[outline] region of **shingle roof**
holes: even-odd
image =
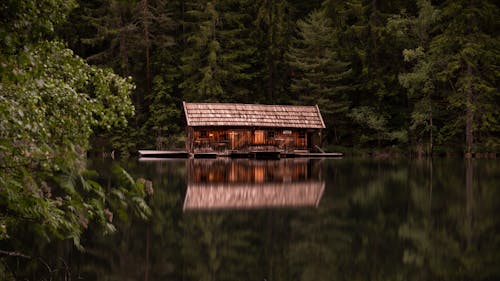
[[[325,128],[321,114],[317,106],[268,105],[248,104],[212,103],[190,103],[184,102],[184,109],[188,127],[189,126],[195,127],[200,126],[221,126],[244,127],[270,127],[293,128]]]
[[[200,183],[188,184],[187,192],[185,198],[183,209],[188,210],[236,209],[273,208],[318,206],[325,188],[325,183],[318,181],[308,181],[306,182],[284,183],[266,183],[256,184],[242,183],[238,184],[210,183]]]

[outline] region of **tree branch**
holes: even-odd
[[[0,250],[0,254],[15,257],[19,257],[29,259],[33,258],[32,257],[19,252],[11,251]]]

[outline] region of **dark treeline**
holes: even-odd
[[[331,149],[352,148],[384,149],[389,147],[401,152],[428,153],[461,152],[495,152],[499,150],[500,114],[499,107],[500,16],[498,2],[485,0],[433,1],[394,1],[360,0],[336,1],[221,0],[217,1],[189,0],[182,1],[150,0],[135,1],[103,0],[81,1],[70,15],[67,23],[59,28],[57,32],[77,54],[87,59],[89,63],[112,68],[119,74],[132,77],[137,86],[133,96],[136,113],[128,128],[104,134],[102,139],[112,139],[108,146],[98,145],[108,150],[116,149],[124,155],[135,152],[139,148],[162,148],[182,145],[184,127],[181,102],[223,102],[320,105],[326,123],[325,142]]]

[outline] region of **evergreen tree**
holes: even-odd
[[[350,115],[358,126],[351,130],[351,142],[358,143],[364,132],[363,128],[370,127],[377,119],[386,120],[384,125],[376,130],[384,130],[373,134],[365,135],[363,139],[365,145],[386,145],[390,143],[404,143],[407,137],[405,132],[406,126],[407,107],[406,98],[400,94],[402,91],[397,79],[397,75],[403,66],[401,52],[403,48],[393,35],[389,33],[386,27],[386,22],[390,15],[406,7],[402,4],[392,5],[394,3],[388,2],[356,0],[348,1],[325,1],[323,7],[326,13],[331,20],[336,31],[337,42],[336,51],[340,56],[349,60],[353,74],[350,81],[346,83],[352,91],[351,96],[351,106],[354,111]],[[356,118],[361,116],[369,118]],[[368,114],[357,114],[363,112]]]
[[[399,80],[402,86],[408,90],[408,97],[410,102],[413,107],[410,118],[410,131],[412,136],[413,144],[417,145],[417,149],[419,154],[423,152],[422,144],[424,137],[428,137],[427,146],[427,154],[432,154],[434,139],[435,116],[437,111],[436,99],[438,99],[438,94],[436,90],[435,71],[434,59],[429,55],[429,45],[431,37],[430,33],[438,17],[438,10],[427,0],[417,1],[419,9],[418,17],[410,17],[404,14],[395,16],[389,20],[388,27],[392,32],[400,34],[400,36],[416,45],[414,48],[410,48],[403,50],[404,61],[414,63],[409,72],[399,74]]]
[[[288,49],[292,33],[292,28],[293,24],[290,14],[290,8],[288,1],[274,0],[262,0],[257,2],[258,8],[255,24],[254,36],[258,39],[259,44],[257,56],[260,62],[259,68],[260,72],[259,79],[264,82],[261,89],[262,93],[261,100],[270,103],[289,102],[290,98],[287,96],[286,87],[288,83],[288,70],[285,61],[285,54]]]
[[[162,76],[157,75],[153,82],[153,91],[154,95],[149,109],[150,113],[149,117],[143,128],[145,135],[153,133],[150,141],[154,141],[157,150],[163,150],[178,145],[174,137],[181,131],[179,119],[181,118],[181,111],[180,107],[181,103],[176,97],[172,95],[167,82],[163,80]]]
[[[299,20],[297,24],[298,28],[298,38],[290,49],[287,56],[290,64],[293,68],[291,89],[298,104],[319,105],[327,124],[327,128],[333,128],[336,133],[336,127],[344,121],[345,123],[345,113],[348,111],[349,101],[346,95],[348,90],[344,80],[350,74],[349,63],[340,61],[339,55],[335,51],[335,37],[331,35],[335,32],[329,20],[322,11],[314,11],[304,20]],[[335,141],[339,140],[335,132],[329,137],[334,137]]]
[[[251,3],[246,1],[227,0],[218,2],[197,1],[191,4],[191,9],[186,12],[189,20],[185,23],[187,31],[187,40],[181,66],[184,78],[180,86],[183,90],[185,99],[190,101],[235,102],[253,102],[251,91],[254,86],[256,77],[254,68],[253,70],[255,49],[249,28],[252,24]]]
[[[145,121],[141,128],[143,138],[144,142],[143,147],[148,147],[153,148],[153,144],[158,149],[162,149],[176,145],[176,138],[171,136],[175,136],[180,133],[181,115],[181,103],[182,95],[178,88],[181,77],[178,60],[181,45],[176,41],[176,37],[179,27],[178,20],[174,19],[176,8],[175,3],[168,2],[163,0],[149,0],[147,10],[150,14],[151,23],[148,29],[150,32],[150,44],[149,67],[146,63],[146,71],[152,79],[151,91],[148,91],[145,97],[144,104],[145,109],[144,116]],[[146,60],[148,56],[146,52]],[[148,80],[147,74],[146,81]]]
[[[187,37],[187,44],[182,59],[182,64],[181,69],[184,75],[183,82],[178,86],[183,90],[185,99],[189,101],[199,101],[214,102],[227,100],[227,96],[222,87],[223,74],[221,71],[221,48],[217,31],[220,27],[220,21],[219,14],[213,2],[198,1],[192,4],[192,8],[185,13],[191,21],[190,23],[193,30]]]
[[[256,67],[257,64],[255,56],[257,51],[255,39],[251,37],[251,29],[254,17],[253,1],[227,0],[221,0],[217,6],[220,11],[221,28],[218,32],[222,51],[222,72],[223,76],[222,87],[228,94],[228,101],[235,102],[253,103],[257,92],[258,78]]]
[[[441,128],[440,137],[442,142],[462,136],[465,140],[464,149],[467,155],[482,149],[476,144],[481,143],[484,149],[498,150],[500,143],[499,135],[500,129],[500,113],[498,109],[500,98],[498,89],[500,42],[497,32],[499,28],[500,18],[500,12],[497,5],[490,1],[446,1],[441,5],[442,17],[437,27],[439,32],[432,40],[430,44],[430,52],[437,66],[437,77],[445,90],[447,100],[454,113],[446,125]]]
[[[86,58],[90,62],[102,66],[111,67],[121,74],[129,77],[132,73],[132,69],[133,65],[132,61],[133,53],[137,46],[136,34],[141,31],[134,21],[132,11],[134,7],[131,2],[127,1],[109,0],[103,0],[92,9],[86,10],[83,18],[94,31],[92,34],[82,34],[81,42],[92,47],[91,51]]]

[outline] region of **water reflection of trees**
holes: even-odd
[[[117,233],[107,236],[102,236],[95,233],[86,233],[85,252],[77,252],[64,257],[72,262],[72,272],[74,279],[81,278],[85,280],[161,280],[167,279],[182,280],[182,263],[180,258],[181,246],[179,242],[182,236],[179,224],[179,214],[182,210],[182,192],[185,187],[184,175],[185,171],[184,161],[180,162],[128,163],[127,170],[132,171],[135,177],[143,177],[153,181],[154,194],[149,200],[152,210],[151,220],[146,221],[127,214],[118,215],[116,224],[118,229]]]
[[[470,162],[437,160],[434,164],[430,161],[410,162],[406,165],[386,163],[371,163],[368,159],[366,163],[345,161],[327,169],[337,169],[339,177],[332,179],[336,188],[333,196],[325,196],[319,210],[304,212],[292,220],[291,267],[297,280],[497,280],[500,275],[499,243],[498,192],[497,184],[499,163],[491,161]],[[360,173],[357,178],[349,175],[353,171]],[[342,178],[349,179],[351,184],[343,182]],[[374,178],[368,180],[364,177],[370,175]]]
[[[83,242],[87,249],[87,253],[79,253],[63,245],[44,249],[59,254],[68,265],[74,277],[82,276],[90,280],[316,280],[498,280],[500,276],[500,208],[498,183],[500,179],[500,162],[493,160],[459,160],[385,161],[345,159],[336,161],[324,161],[321,167],[326,183],[326,189],[318,208],[203,212],[183,213],[182,209],[186,183],[185,179],[186,165],[177,163],[142,164],[133,168],[135,175],[154,180],[155,192],[150,202],[153,212],[151,222],[133,220],[119,225],[119,232],[112,236],[104,237],[88,234]]]
[[[435,176],[431,188],[425,190],[420,186],[412,185],[411,190],[413,195],[411,199],[412,210],[406,222],[401,225],[399,232],[401,237],[410,242],[404,253],[404,260],[416,272],[421,276],[418,280],[496,280],[500,275],[500,239],[499,235],[500,221],[497,214],[500,206],[498,200],[500,193],[498,186],[498,163],[494,161],[480,161],[469,159],[464,162],[446,163],[446,167],[442,167],[442,163],[434,164]],[[429,161],[426,165],[432,167],[433,163]]]
[[[327,184],[326,193],[318,209],[307,209],[294,212],[268,212],[252,222],[257,227],[251,228],[244,224],[235,229],[254,233],[254,243],[236,251],[241,256],[255,258],[254,249],[266,253],[248,266],[247,274],[259,265],[261,276],[270,280],[470,280],[495,280],[500,276],[499,235],[500,220],[496,215],[500,209],[497,184],[499,163],[493,161],[429,160],[403,162],[398,161],[346,160],[326,163],[324,168]],[[236,216],[222,213],[223,218],[230,219]],[[236,262],[224,267],[238,266]]]

